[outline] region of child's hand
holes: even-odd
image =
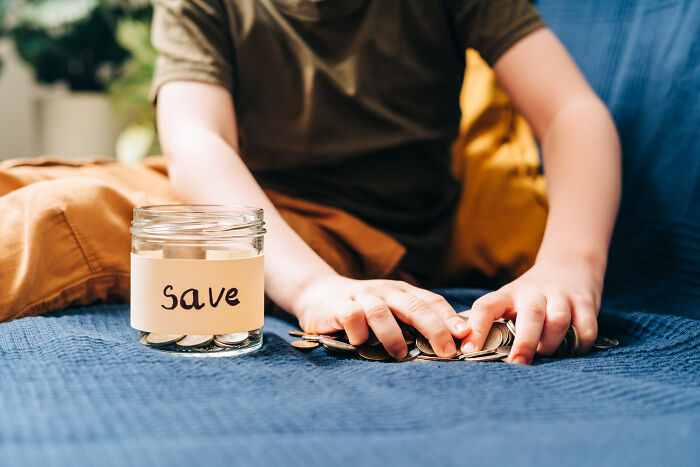
[[[330,275],[314,279],[300,294],[291,311],[298,317],[302,329],[311,333],[328,333],[344,329],[351,344],[360,345],[368,339],[370,327],[390,355],[398,359],[405,357],[408,348],[396,318],[414,327],[429,340],[436,354],[442,357],[452,357],[457,352],[453,337],[459,339],[466,337],[469,328],[442,296],[413,286],[405,282],[385,280],[354,280],[335,275]]]
[[[582,352],[590,351],[597,335],[597,316],[599,311],[603,274],[597,269],[583,261],[540,261],[522,276],[498,290],[483,296],[475,302],[469,314],[469,325],[471,332],[462,343],[462,352],[480,350],[494,320],[501,318],[516,319],[516,335],[510,355],[510,363],[530,364],[536,352],[545,355],[553,354],[562,341],[572,321],[576,327],[579,335]]]

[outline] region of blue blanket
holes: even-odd
[[[132,341],[127,305],[99,306],[0,324],[0,465],[141,465],[416,465],[651,465],[697,466],[700,452],[700,320],[617,310],[614,304],[605,304],[601,319],[601,331],[621,340],[621,347],[569,360],[540,359],[532,368],[498,363],[434,362],[385,363],[327,356],[322,347],[306,354],[287,345],[291,323],[267,317],[263,349],[257,353],[239,358],[207,359],[165,355]],[[447,294],[458,308],[467,307],[479,292],[461,291]]]
[[[697,466],[700,462],[700,321],[673,315],[700,318],[700,3],[696,0],[537,0],[538,7],[551,28],[558,34],[611,110],[620,130],[624,153],[624,196],[611,252],[606,297],[600,319],[601,332],[620,338],[621,347],[569,360],[540,360],[532,367],[454,362],[377,363],[327,357],[321,348],[306,354],[287,346],[289,323],[268,317],[263,350],[253,355],[231,359],[193,359],[161,354],[131,341],[127,305],[93,307],[0,324],[0,465],[40,465],[330,465],[650,465]],[[479,293],[465,290],[449,293],[457,307],[467,307]]]

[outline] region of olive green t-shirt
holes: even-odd
[[[423,279],[429,277],[438,266],[450,234],[460,187],[450,173],[450,147],[457,135],[460,119],[459,97],[465,65],[465,49],[474,47],[490,65],[517,41],[544,24],[527,0],[168,0],[155,0],[153,42],[159,53],[152,97],[163,83],[175,80],[201,81],[226,87],[232,93],[239,127],[241,156],[261,185],[289,195],[341,208],[394,237],[408,249],[401,267]]]

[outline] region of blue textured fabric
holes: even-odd
[[[549,26],[567,47],[592,85],[610,109],[620,133],[623,150],[623,196],[619,217],[611,247],[606,286],[607,296],[629,301],[630,306],[660,312],[672,312],[700,319],[700,0],[591,0],[581,1],[539,0],[534,3]]]
[[[700,456],[700,321],[679,317],[638,313],[605,305],[601,318],[602,331],[621,340],[621,347],[573,359],[540,361],[531,367],[492,363],[434,362],[385,363],[330,357],[320,348],[306,354],[287,345],[289,322],[267,317],[263,349],[256,354],[235,358],[202,359],[167,355],[135,343],[129,327],[128,305],[87,308],[0,324],[0,465],[148,465],[152,466],[235,465],[572,465],[697,466]],[[450,294],[459,308],[470,305],[478,292],[463,291]]]
[[[549,0],[536,2],[541,13],[576,58],[589,80],[610,107],[621,132],[624,151],[624,198],[612,249],[601,321],[601,332],[620,338],[619,348],[567,360],[541,360],[529,368],[496,363],[429,362],[377,363],[327,357],[321,348],[305,354],[288,346],[286,331],[293,326],[277,318],[267,318],[263,350],[253,355],[230,359],[193,359],[162,354],[133,342],[126,305],[93,307],[0,324],[0,465],[165,465],[515,465],[522,466],[571,465],[698,466],[700,453],[700,321],[672,315],[700,316],[700,43],[700,3],[696,0]],[[466,308],[479,292],[450,292],[456,306]]]

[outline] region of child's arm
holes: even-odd
[[[234,108],[230,93],[222,87],[196,82],[175,81],[163,85],[158,94],[158,122],[162,147],[168,159],[171,182],[177,195],[186,202],[195,203],[250,205],[264,208],[267,226],[265,274],[267,294],[279,305],[298,317],[303,328],[310,332],[328,332],[345,329],[351,343],[358,345],[366,341],[370,327],[390,354],[398,358],[405,356],[407,350],[404,338],[394,316],[415,327],[428,338],[439,356],[452,356],[456,350],[452,336],[463,339],[467,331],[465,324],[442,297],[402,282],[385,280],[359,281],[339,276],[286,224],[238,155],[238,140]]]
[[[599,309],[609,242],[619,202],[621,187],[621,161],[619,141],[614,124],[606,108],[594,93],[564,48],[550,31],[542,29],[526,37],[505,53],[493,66],[497,77],[531,125],[541,145],[547,182],[550,210],[544,238],[534,266],[521,277],[497,291],[483,297],[474,304],[469,322],[473,331],[463,343],[464,350],[470,345],[480,348],[493,320],[502,316],[517,317],[517,334],[511,354],[511,362],[530,363],[536,351],[543,354],[552,354],[561,342],[572,320],[578,330],[584,352],[590,349],[597,334],[597,314]]]

